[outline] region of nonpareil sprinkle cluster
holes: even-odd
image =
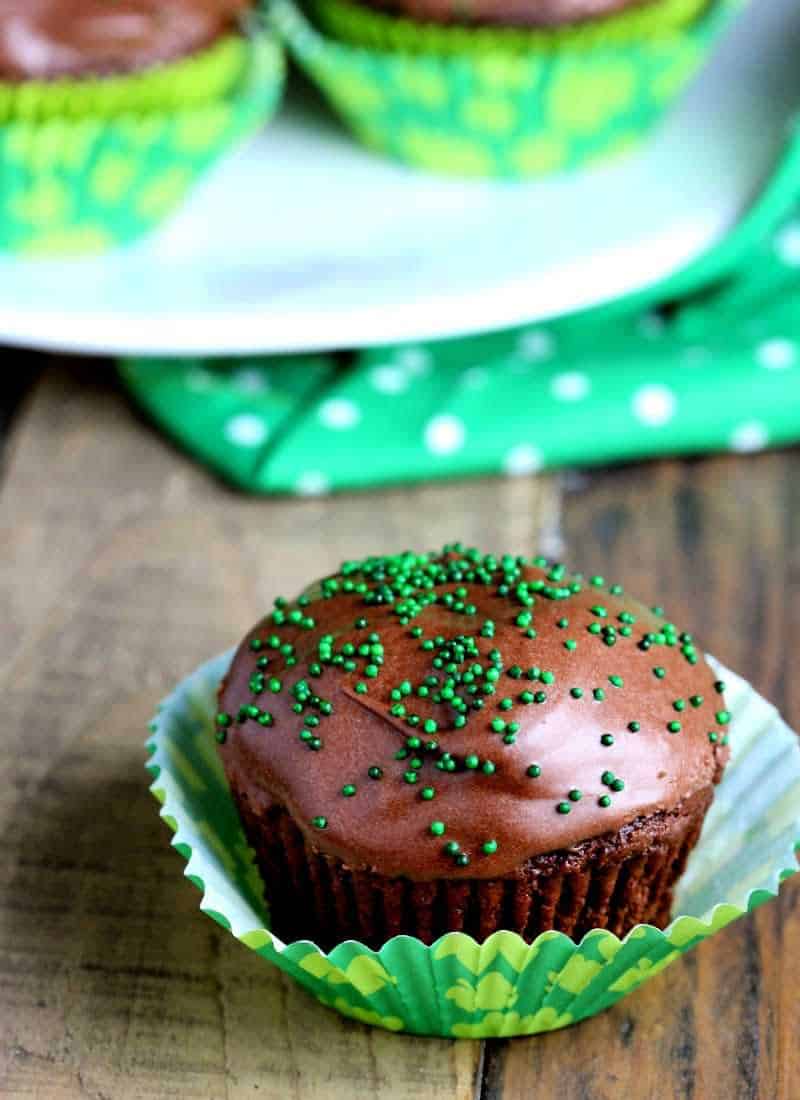
[[[649,661],[654,680],[669,682],[664,666],[653,659],[659,650],[675,650],[689,666],[700,660],[692,638],[665,619],[662,608],[650,609],[659,621],[658,629],[642,628],[633,609],[613,610],[624,590],[598,576],[586,578],[542,557],[494,556],[453,542],[437,553],[403,553],[345,562],[337,573],[291,603],[281,597],[249,643],[254,665],[247,684],[252,699],[233,714],[222,711],[216,717],[216,738],[224,744],[234,725],[254,721],[272,736],[295,736],[299,751],[325,752],[325,725],[336,709],[318,682],[333,669],[340,673],[343,693],[384,717],[401,735],[399,746],[388,759],[375,759],[362,775],[342,775],[339,789],[342,806],[359,795],[363,783],[396,781],[405,784],[422,805],[436,806],[438,773],[465,773],[489,782],[502,770],[514,769],[522,783],[535,783],[546,771],[541,763],[506,755],[517,742],[525,714],[551,705],[553,692],[576,707],[601,707],[626,688],[622,671],[609,674],[601,683],[581,683],[546,666],[555,641],[568,666],[584,646],[625,647],[624,660]],[[699,694],[677,695],[668,702],[662,729],[668,735],[681,735],[685,715],[705,707],[710,711],[708,743],[724,745],[729,714]],[[490,859],[499,849],[499,840],[489,835],[469,853],[449,832],[445,816],[422,816],[421,835],[441,845],[442,855],[464,868],[473,859]],[[393,681],[385,670],[388,629],[396,646],[399,627],[405,652],[418,654],[408,667],[424,667],[424,674]],[[498,747],[490,753],[448,749],[448,736],[475,728],[490,732]],[[325,603],[347,596],[359,610],[345,630],[326,631]],[[601,794],[590,801],[605,810],[625,788],[625,778],[605,769],[596,781]],[[600,746],[611,749],[622,738],[640,734],[642,719],[635,714],[600,735]],[[553,806],[554,815],[580,812],[585,791],[572,785]],[[273,699],[283,696],[296,720],[291,731],[275,719]],[[341,811],[333,804],[310,820],[313,829],[326,829]],[[513,660],[507,659],[496,636],[507,637],[510,629],[515,639]],[[436,606],[453,627],[443,631],[441,613],[433,630],[426,611]],[[571,601],[589,589],[594,600],[587,612],[585,602],[571,609]],[[557,618],[540,614],[544,602],[564,606]],[[604,602],[603,592],[616,599]]]

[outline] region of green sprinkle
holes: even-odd
[[[686,704],[685,700],[681,698],[674,700],[672,705],[674,710],[681,712],[685,710]]]
[[[611,799],[609,795],[606,794],[599,797],[597,801],[598,805],[603,808],[608,808],[611,804]]]
[[[219,712],[215,717],[215,722],[217,726],[224,727],[228,727],[232,724],[233,720],[232,716],[227,712]]]
[[[604,701],[606,697],[603,689],[599,688],[595,688],[592,693],[595,700],[598,701]]]
[[[608,784],[612,791],[619,792],[624,790],[625,786],[624,781],[620,778],[615,778]]]
[[[474,754],[470,754],[465,757],[464,764],[467,769],[474,770],[478,768],[480,762],[478,756]]]
[[[725,710],[721,710],[715,713],[716,722],[720,725],[725,725],[730,723],[731,719],[730,711]]]
[[[639,721],[630,721],[627,726],[628,730],[632,732],[637,732],[641,729]]]
[[[588,632],[593,635],[597,635],[601,634],[602,630],[600,623],[595,622],[591,622],[587,628]]]
[[[341,792],[343,796],[348,797],[353,797],[356,793],[356,786],[353,784],[345,784],[342,788]]]
[[[566,618],[561,618],[556,621],[556,626],[561,629],[568,627],[570,621]]]
[[[455,858],[455,863],[459,866],[466,866],[470,864],[470,859],[468,855],[463,852],[459,852]]]
[[[546,670],[541,672],[539,678],[541,682],[547,685],[552,684],[555,680],[555,675],[552,671]]]
[[[624,681],[622,677],[615,674],[613,674],[608,677],[609,681],[614,687],[621,688],[624,686]]]
[[[499,709],[505,711],[510,710],[513,706],[513,700],[509,698],[505,698],[499,702]]]
[[[608,613],[607,610],[604,606],[600,605],[593,605],[590,609],[593,614],[599,617],[606,618]]]
[[[424,787],[420,793],[422,799],[428,801],[432,800],[435,796],[435,788],[431,787]]]
[[[676,733],[680,732],[682,727],[680,721],[671,721],[667,724],[667,728],[670,733]]]
[[[534,692],[534,703],[540,704],[546,702],[547,696],[545,692],[541,691]]]
[[[311,824],[316,828],[321,829],[325,829],[328,823],[328,819],[324,816],[316,816],[311,819]]]
[[[360,681],[356,683],[354,690],[358,694],[368,694],[368,687],[366,683]]]
[[[487,759],[483,763],[481,766],[481,770],[484,774],[489,775],[494,774],[496,770],[496,766],[492,761]]]
[[[570,689],[570,694],[574,699],[579,699],[583,697],[583,690],[579,687],[574,687]]]
[[[506,724],[503,719],[497,718],[492,719],[490,724],[491,728],[494,732],[501,732],[505,730]]]
[[[494,854],[498,848],[498,842],[493,839],[489,839],[482,844],[482,852],[487,855]]]
[[[579,789],[575,788],[568,791],[568,796],[569,800],[573,802],[577,802],[581,800],[582,796],[582,793]]]
[[[425,733],[431,734],[437,732],[438,728],[437,722],[433,719],[427,719],[423,724],[423,729]]]
[[[382,769],[378,766],[370,766],[367,773],[369,777],[374,780],[378,780],[382,778],[383,774]]]
[[[658,679],[662,679],[665,677],[666,673],[665,669],[661,666],[657,666],[652,669],[654,674]]]
[[[577,649],[577,642],[573,639],[567,639],[564,643],[564,648],[571,652]]]
[[[717,732],[712,731],[708,733],[708,738],[711,743],[716,743],[720,737]]]
[[[571,807],[569,802],[561,801],[556,806],[556,812],[563,815],[569,814],[571,811]]]
[[[533,778],[538,778],[541,774],[542,770],[539,764],[534,763],[530,764],[526,770],[526,776]]]
[[[443,849],[445,853],[449,855],[454,856],[460,851],[460,845],[454,840],[450,840],[445,844]]]
[[[531,704],[534,700],[534,694],[527,689],[520,694],[519,698],[521,702],[525,704]]]
[[[704,701],[704,697],[701,695],[694,695],[690,697],[689,701],[692,707],[697,708],[701,706]]]
[[[609,733],[604,733],[606,734],[602,734],[600,740],[602,745],[609,747],[614,744],[614,739],[613,735]]]
[[[599,575],[595,575],[590,578],[589,583],[594,587],[602,587],[605,583],[604,578]]]
[[[403,777],[404,781],[408,784],[413,784],[417,783],[418,779],[418,775],[416,771],[411,770],[403,773]]]
[[[714,687],[715,691],[719,694],[723,694],[726,689],[726,685],[724,681],[720,680],[714,682]]]
[[[430,833],[435,836],[440,836],[444,835],[446,828],[445,824],[441,821],[437,821],[430,822],[429,829]]]

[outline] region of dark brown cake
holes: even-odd
[[[541,558],[492,557],[454,544],[438,554],[403,554],[348,563],[292,603],[283,601],[244,638],[221,689],[217,731],[224,767],[263,877],[275,931],[288,939],[309,937],[324,946],[352,937],[374,946],[400,932],[431,942],[446,931],[463,930],[479,938],[506,928],[529,938],[552,927],[578,938],[594,926],[622,934],[639,921],[663,925],[668,919],[672,888],[696,839],[728,753],[723,689],[690,636],[599,577],[583,578]]]
[[[241,15],[253,6],[253,0],[0,0],[0,81],[16,81],[129,73],[184,57],[204,49],[224,34],[236,29]]]

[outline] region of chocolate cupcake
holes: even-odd
[[[11,0],[0,0],[0,205],[3,209],[0,250],[43,254],[97,251],[132,240],[153,228],[182,201],[190,188],[217,159],[252,133],[271,116],[282,88],[284,68],[280,46],[257,18],[254,0]]]
[[[324,947],[351,937],[374,947],[399,932],[430,942],[449,931],[464,931],[481,939],[501,928],[530,939],[552,928],[578,938],[594,927],[622,934],[641,921],[663,926],[669,918],[672,889],[697,838],[728,754],[723,689],[688,633],[679,633],[659,608],[648,609],[599,577],[582,577],[542,558],[496,557],[453,544],[440,553],[395,555],[350,562],[291,603],[281,599],[244,639],[220,688],[217,737],[225,771],[262,876],[275,931],[286,938],[310,938]]]

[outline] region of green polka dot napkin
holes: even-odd
[[[443,477],[501,473],[519,475],[550,467],[604,463],[660,455],[725,450],[744,452],[800,441],[800,204],[772,231],[739,256],[738,273],[661,311],[597,310],[548,323],[489,335],[368,350],[348,357],[315,355],[217,360],[132,360],[120,364],[122,378],[145,409],[195,456],[248,491],[309,494]]]

